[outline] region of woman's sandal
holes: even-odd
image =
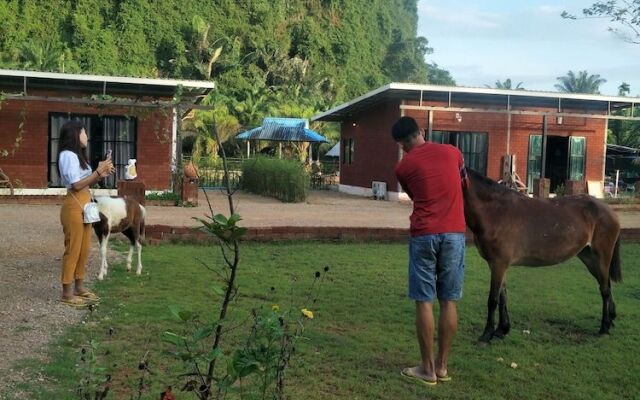
[[[69,306],[77,308],[83,308],[87,306],[87,305],[86,301],[82,298],[77,296],[75,296],[71,298],[64,298],[60,299],[60,303]]]
[[[75,294],[75,296],[79,297],[85,300],[92,301],[99,301],[100,299],[97,295],[89,291],[79,294]]]

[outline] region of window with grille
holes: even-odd
[[[469,168],[486,176],[487,164],[487,155],[488,149],[487,134],[482,132],[465,132],[443,131],[432,131],[431,141],[435,143],[450,144],[456,146],[463,154],[465,165]]]
[[[90,165],[95,170],[99,162],[104,159],[108,150],[112,150],[112,158],[116,173],[101,181],[100,186],[104,188],[116,188],[116,181],[124,178],[124,173],[129,159],[136,158],[136,140],[137,126],[136,119],[120,116],[107,116],[54,113],[49,113],[49,187],[62,187],[58,170],[58,146],[60,129],[68,120],[79,120],[84,124],[89,138],[87,149],[87,153]]]

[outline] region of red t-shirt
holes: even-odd
[[[403,189],[413,201],[413,212],[410,218],[410,226],[411,236],[442,233],[464,233],[466,229],[463,204],[460,170],[464,164],[461,152],[454,146],[427,142],[410,150],[396,166],[395,173]]]

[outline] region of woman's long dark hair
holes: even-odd
[[[66,150],[74,152],[78,157],[82,169],[85,170],[88,168],[88,158],[86,152],[86,148],[82,148],[79,137],[81,130],[86,128],[80,121],[72,120],[65,123],[60,130],[59,143],[58,160],[61,152]]]

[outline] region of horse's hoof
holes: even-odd
[[[478,344],[482,346],[484,345],[485,346],[489,344],[493,336],[493,334],[491,333],[483,333],[478,339]]]
[[[484,341],[479,339],[477,342],[477,346],[482,348],[486,347],[490,345],[490,342],[488,341]]]
[[[496,330],[493,335],[493,338],[502,339],[506,336],[506,333],[500,330]]]

